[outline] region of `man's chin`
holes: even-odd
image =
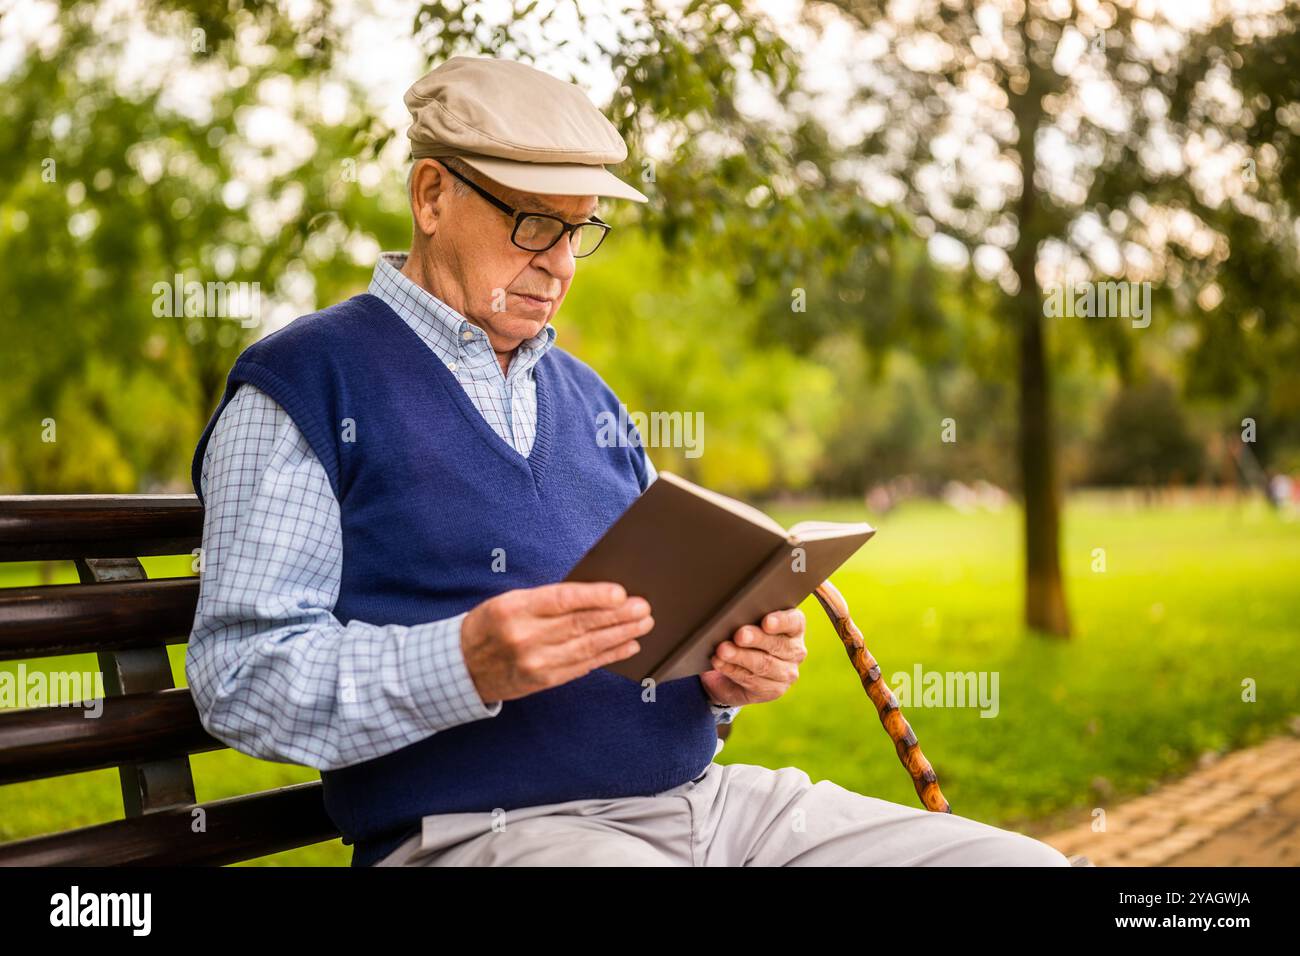
[[[512,339],[516,339],[521,343],[528,340],[542,331],[548,323],[550,317],[533,315],[524,315],[512,310],[503,314],[508,320],[502,324],[502,334]]]

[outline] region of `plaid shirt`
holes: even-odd
[[[244,383],[219,418],[205,453],[200,476],[206,504],[200,596],[186,658],[186,676],[205,728],[234,749],[264,759],[336,769],[387,754],[450,727],[499,714],[502,701],[484,702],[471,681],[459,639],[464,614],[411,627],[339,621],[332,613],[341,581],[342,535],[339,508],[324,469],[288,414],[264,392]],[[536,430],[535,365],[556,340],[553,325],[520,345],[505,376],[483,331],[399,272],[406,255],[385,252],[377,262],[369,291],[390,306],[453,372],[489,425],[523,455],[530,453]],[[740,708],[712,706],[717,721],[730,722]],[[656,472],[647,455],[648,485]]]

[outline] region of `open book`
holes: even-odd
[[[624,586],[628,594],[646,598],[656,625],[639,639],[640,652],[604,668],[639,682],[649,677],[658,683],[709,671],[714,649],[743,625],[760,623],[765,613],[797,606],[876,533],[868,523],[801,522],[787,530],[756,508],[699,486],[668,472],[662,472],[571,570],[565,580],[586,582],[613,581]]]

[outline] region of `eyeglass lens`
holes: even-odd
[[[559,220],[541,216],[527,216],[521,220],[514,237],[516,242],[525,248],[534,251],[540,251],[549,247],[557,240],[563,229],[563,225]],[[571,237],[571,247],[575,257],[588,255],[599,245],[605,230],[598,224],[583,224],[576,228]]]

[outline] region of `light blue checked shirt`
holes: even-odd
[[[323,466],[286,412],[265,393],[244,383],[220,416],[204,455],[200,478],[206,504],[199,599],[186,657],[186,676],[205,728],[234,749],[264,759],[335,769],[378,757],[461,723],[497,716],[503,702],[483,702],[470,677],[459,640],[464,614],[412,627],[339,620],[332,614],[341,582],[342,534],[338,504]],[[551,324],[518,348],[504,376],[484,331],[400,273],[406,254],[386,253],[380,256],[368,291],[386,302],[452,371],[493,430],[527,457],[536,433],[535,365],[556,340]],[[718,722],[730,722],[740,708],[711,705]],[[657,475],[647,455],[647,486]]]

